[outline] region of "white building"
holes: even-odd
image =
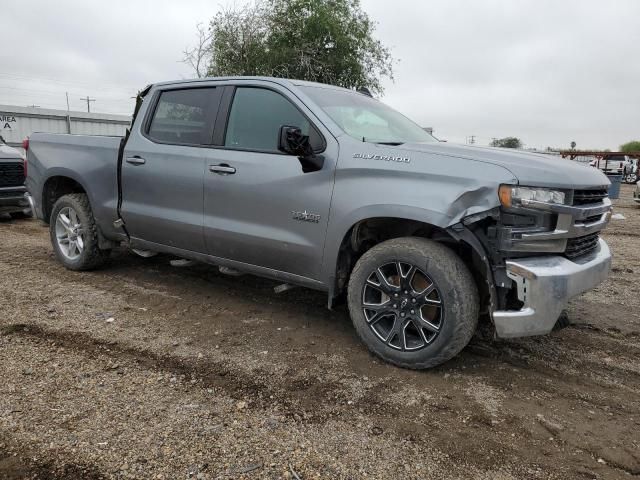
[[[21,145],[23,140],[34,132],[86,134],[96,135],[123,136],[131,121],[131,116],[96,113],[77,112],[7,105],[0,105],[0,134],[9,145],[17,148],[22,151]]]

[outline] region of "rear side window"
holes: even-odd
[[[279,131],[281,126],[292,126],[299,127],[306,136],[311,128],[309,121],[290,101],[280,94],[270,90],[261,88],[241,87],[236,89],[226,131],[225,146],[235,148],[272,152],[277,152]]]
[[[153,140],[164,143],[200,145],[211,144],[212,126],[216,115],[219,102],[219,89],[213,88],[193,88],[189,89],[163,91],[161,94],[152,117],[147,134]]]

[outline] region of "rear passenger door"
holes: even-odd
[[[134,239],[204,253],[203,222],[203,177],[210,151],[214,124],[220,101],[221,87],[183,88],[152,91],[152,99],[144,116],[139,131],[134,131],[126,144],[122,166],[122,197],[121,214],[129,234]]]
[[[337,156],[337,142],[313,116],[311,112],[283,87],[271,83],[269,87],[242,84],[227,87],[221,106],[219,117],[225,117],[226,125],[217,125],[214,137],[219,147],[211,152],[205,175],[205,237],[208,250],[211,255],[317,280],[322,258]],[[304,134],[308,134],[324,164],[320,170],[304,173],[298,157],[278,152],[278,135],[281,126],[299,127]]]

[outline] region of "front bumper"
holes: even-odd
[[[0,213],[4,213],[25,212],[30,210],[30,203],[26,197],[26,188],[22,186],[18,187],[0,187]]]
[[[547,334],[552,330],[558,318],[567,305],[570,299],[596,286],[606,279],[611,267],[611,252],[605,241],[600,238],[598,247],[591,253],[574,261],[561,256],[544,256],[506,261],[507,275],[516,283],[518,296],[524,305],[519,311],[493,311],[493,319],[498,337],[505,338]]]

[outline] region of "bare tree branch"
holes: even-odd
[[[183,52],[184,56],[182,62],[185,63],[191,67],[198,78],[206,77],[212,54],[211,49],[211,43],[213,36],[211,30],[207,30],[201,23],[196,26],[198,39],[196,45],[191,48],[186,48]]]

